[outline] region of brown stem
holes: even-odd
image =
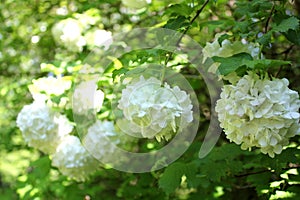
[[[271,170],[267,169],[263,170],[254,172],[243,173],[245,174],[233,175],[238,178],[240,177],[243,177],[251,175],[264,173],[267,172],[271,172]],[[299,169],[300,167],[300,165],[294,165],[296,166],[285,167],[287,168],[282,168],[282,170],[297,169]]]
[[[279,54],[285,54],[284,60],[286,60],[288,56],[288,55],[292,49],[293,49],[294,45],[291,45],[289,48]],[[280,66],[280,67],[276,73],[274,77],[278,77],[278,76],[280,73],[282,69],[282,66]]]
[[[272,15],[275,9],[275,3],[273,3],[273,6],[272,6],[270,14],[267,19],[264,29],[264,33],[267,33],[268,32],[268,28],[270,21],[272,17]]]
[[[199,16],[205,7],[209,2],[211,0],[206,0],[199,10],[196,12],[196,14],[190,22],[190,24],[185,30],[179,39],[177,43],[177,47],[178,45],[182,39],[183,37],[188,31],[191,27],[193,23]]]
[[[196,14],[192,19],[190,22],[190,24],[185,30],[178,40],[176,44],[176,46],[178,46],[184,36],[188,31],[191,27],[193,23],[199,16],[205,7],[209,2],[211,0],[206,0],[199,10],[197,10]],[[173,52],[171,52],[167,57],[165,61],[165,67],[169,61],[172,57],[173,56]]]

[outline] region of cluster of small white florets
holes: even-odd
[[[43,77],[38,79],[32,80],[33,84],[29,85],[28,87],[30,92],[32,96],[35,101],[46,101],[48,106],[54,106],[55,103],[51,101],[51,97],[55,96],[59,96],[63,94],[68,90],[70,89],[72,84],[71,80],[69,80],[63,77],[54,77],[51,76],[47,77]],[[68,97],[61,97],[58,106],[62,107],[66,105],[68,101]]]
[[[119,141],[116,136],[117,136],[114,126],[113,122],[109,121],[103,121],[97,120],[93,125],[88,128],[88,132],[87,133],[83,138],[83,144],[84,146],[96,159],[101,160],[105,157],[105,160],[110,160],[111,157],[115,150],[116,146],[119,142]]]
[[[221,99],[217,101],[216,109],[221,126],[229,140],[241,145],[241,149],[250,149],[253,147],[259,147],[262,153],[267,154],[271,157],[274,157],[274,154],[280,154],[284,146],[288,145],[289,139],[300,132],[299,118],[300,118],[299,110],[300,106],[300,102],[298,93],[288,88],[289,83],[287,79],[275,79],[270,80],[266,78],[261,79],[257,74],[250,73],[239,80],[236,85],[225,85],[221,94]]]
[[[83,181],[98,168],[99,164],[94,157],[106,155],[113,152],[114,148],[115,147],[108,143],[111,141],[104,137],[116,137],[113,123],[106,121],[104,122],[98,121],[88,129],[88,133],[84,140],[85,147],[80,142],[78,137],[69,135],[73,129],[71,122],[67,118],[67,117],[53,110],[43,101],[35,101],[29,105],[25,105],[18,115],[17,120],[17,125],[20,129],[24,138],[28,145],[38,149],[47,154],[50,154],[52,158],[52,165],[56,167],[65,175],[78,181]],[[93,154],[91,154],[84,148],[88,148]],[[114,138],[114,145],[119,142]]]
[[[72,106],[73,110],[73,112],[77,114],[84,115],[88,114],[90,110],[96,112],[100,111],[101,108],[103,103],[104,98],[104,94],[101,90],[97,90],[97,85],[95,81],[93,80],[88,80],[90,81],[85,81],[78,84],[75,89],[73,96]]]
[[[36,101],[31,104],[24,106],[20,113],[18,114],[17,121],[17,125],[20,129],[26,142],[32,147],[36,148],[46,153],[53,153],[58,145],[65,135],[69,134],[72,131],[73,127],[65,116],[53,111],[43,102]]]
[[[78,21],[74,19],[70,18],[63,20],[55,24],[52,29],[52,33],[56,42],[63,45],[70,51],[78,52],[82,51],[84,45],[86,45],[86,41],[82,35],[82,27]]]
[[[121,98],[119,101],[118,107],[123,111],[124,116],[128,121],[127,125],[130,126],[130,130],[145,138],[151,138],[155,137],[159,141],[164,138],[164,139],[169,140],[176,132],[178,128],[183,128],[193,120],[192,109],[192,104],[189,96],[186,92],[181,90],[177,85],[173,89],[166,83],[162,86],[160,81],[153,77],[146,80],[141,76],[139,80],[134,80],[123,89]]]
[[[84,24],[79,20],[77,20],[73,18],[68,18],[63,20],[62,20],[55,24],[52,29],[52,34],[55,40],[58,44],[62,45],[67,49],[72,52],[80,52],[82,51],[84,46],[87,45],[91,47],[97,46],[101,47],[102,45],[106,49],[109,47],[112,42],[112,33],[104,30],[97,29],[89,30],[85,30],[86,25]]]
[[[70,135],[67,135],[58,146],[55,152],[52,157],[52,165],[58,168],[61,173],[65,175],[78,181],[84,181],[89,175],[97,170],[99,166],[99,164],[97,160],[89,154],[89,153],[83,146],[80,141],[78,137]]]

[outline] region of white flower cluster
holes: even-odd
[[[221,98],[217,102],[216,109],[221,126],[229,140],[241,145],[241,149],[251,149],[251,147],[256,147],[260,148],[262,153],[267,154],[271,157],[274,157],[274,154],[280,154],[284,146],[288,145],[289,139],[300,132],[299,120],[300,116],[299,112],[300,104],[299,96],[297,92],[289,89],[288,86],[289,83],[287,79],[276,79],[270,80],[266,78],[262,79],[257,75],[253,73],[249,73],[240,79],[236,85],[225,85],[221,94]]]
[[[221,35],[217,34],[213,42],[209,43],[207,42],[205,47],[203,49],[203,62],[204,62],[208,59],[206,58],[211,58],[215,56],[222,57],[229,57],[239,53],[244,53],[242,52],[248,53],[255,59],[259,59],[259,54],[260,50],[258,45],[253,43],[250,43],[239,41],[230,42],[228,39],[223,40],[220,46],[218,39]],[[219,63],[216,63],[212,64],[208,70],[208,71],[212,73],[216,73],[219,66]],[[236,80],[236,76],[234,79]],[[230,78],[229,75],[228,78]]]
[[[63,77],[59,77],[57,78],[53,77],[49,76],[51,77],[44,77],[31,81],[34,83],[31,85],[29,85],[29,89],[30,91],[33,95],[33,97],[39,93],[43,92],[47,95],[50,96],[51,94],[59,96],[60,95],[64,93],[66,89],[67,90],[70,89],[72,83],[71,80],[64,79]]]
[[[88,175],[97,170],[99,166],[98,161],[93,158],[82,145],[79,140],[77,136],[68,135],[64,139],[59,145],[55,153],[52,158],[52,165],[58,168],[61,173],[65,175],[78,181],[84,181]]]
[[[64,20],[63,20],[55,24],[52,29],[52,33],[56,42],[62,45],[68,49],[70,51],[74,52],[78,52],[82,51],[84,45],[86,45],[86,41],[82,35],[83,28],[82,25],[75,19],[69,18]]]
[[[57,77],[59,78],[51,77],[44,77],[31,81],[34,83],[28,86],[29,90],[32,95],[33,99],[37,101],[46,101],[48,105],[52,105],[51,98],[52,95],[58,96],[63,94],[66,90],[70,89],[72,84],[71,80],[69,80],[63,77]],[[68,100],[68,98],[63,96],[60,100],[60,105],[62,106],[66,104]]]
[[[93,80],[89,80],[91,81],[84,81],[77,85],[73,95],[73,111],[74,113],[83,115],[88,113],[89,110],[93,110],[97,112],[101,109],[103,102],[104,98],[104,94],[101,90],[97,90],[97,85],[95,81]]]
[[[72,52],[81,52],[86,44],[92,47],[96,46],[100,47],[104,46],[105,49],[108,49],[112,42],[112,33],[104,30],[97,29],[88,31],[89,30],[85,30],[88,26],[82,23],[82,20],[78,20],[71,18],[66,19],[62,20],[55,24],[52,29],[52,34],[55,40],[58,44],[62,45],[67,49]]]
[[[146,80],[141,76],[139,80],[135,80],[123,89],[121,98],[119,101],[118,107],[122,110],[125,118],[128,122],[127,124],[133,132],[140,134],[143,138],[151,138],[155,137],[159,141],[164,138],[168,140],[175,134],[178,128],[184,128],[193,120],[192,109],[192,104],[189,96],[186,92],[181,90],[177,85],[173,89],[166,83],[162,86],[160,81],[157,79],[152,77]]]
[[[85,148],[97,159],[101,159],[105,156],[109,161],[109,157],[111,157],[115,149],[115,145],[119,143],[119,142],[116,138],[117,134],[116,134],[113,122],[107,121],[101,121],[97,120],[90,128],[89,126],[88,132],[83,139],[83,143]]]
[[[53,153],[58,145],[65,135],[69,134],[72,131],[73,127],[65,116],[60,114],[53,111],[43,102],[36,101],[31,104],[24,106],[20,113],[18,115],[16,123],[22,132],[23,136],[25,140],[29,145],[29,146],[34,147],[46,153]]]
[[[98,168],[98,163],[87,151],[82,145],[77,137],[68,134],[73,130],[73,127],[66,116],[60,114],[54,111],[43,101],[34,101],[32,104],[24,106],[17,118],[17,125],[20,129],[24,138],[28,145],[38,149],[47,154],[52,155],[52,165],[56,167],[65,175],[78,181],[83,181]],[[111,128],[107,125],[104,126]]]
[[[88,46],[92,47],[96,46],[99,47],[104,46],[104,50],[107,50],[112,43],[112,33],[108,31],[97,29],[89,31],[88,31],[85,36],[86,42]]]

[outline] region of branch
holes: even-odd
[[[196,14],[192,19],[189,24],[189,25],[185,30],[178,40],[176,44],[176,48],[178,46],[184,36],[188,31],[191,27],[193,23],[199,16],[204,9],[207,4],[208,4],[210,0],[206,0],[199,10],[197,10]],[[172,57],[173,56],[173,52],[171,52],[167,57],[165,61],[165,67],[169,61]]]
[[[268,29],[269,23],[272,17],[272,15],[275,9],[275,3],[273,3],[273,6],[272,6],[270,14],[267,19],[264,29],[264,33],[267,33],[268,31]]]
[[[254,172],[243,173],[245,174],[233,175],[238,178],[247,176],[251,175],[264,173],[267,172],[272,172],[272,170],[267,169],[263,170]],[[300,165],[296,164],[292,164],[292,166],[290,163],[289,167],[283,168],[281,169],[283,170],[296,169],[300,169]]]
[[[285,55],[290,53],[290,52],[294,47],[294,45],[291,45],[290,47],[283,51],[278,53],[274,52],[276,53],[271,53],[272,56],[276,56],[280,55],[285,54]]]
[[[271,171],[267,169],[265,170],[258,171],[254,172],[251,172],[243,174],[235,175],[234,176],[238,178],[247,176],[257,174],[266,173],[264,172],[268,172]]]
[[[177,47],[181,41],[183,37],[188,31],[191,27],[193,23],[199,16],[204,9],[207,4],[208,4],[210,0],[206,0],[199,10],[197,10],[196,14],[190,22],[190,24],[185,30],[180,38],[177,43]]]
[[[291,45],[289,48],[282,52],[276,55],[285,54],[284,59],[285,60],[287,60],[288,55],[292,49],[293,49],[294,45]],[[274,77],[278,77],[278,76],[280,73],[282,69],[282,66],[280,66],[280,67],[274,76]]]

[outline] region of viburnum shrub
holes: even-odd
[[[126,200],[149,199],[299,199],[300,137],[299,133],[300,19],[300,0],[241,0],[237,1],[213,0],[54,0],[1,1],[0,12],[0,139],[0,199],[122,199]]]

